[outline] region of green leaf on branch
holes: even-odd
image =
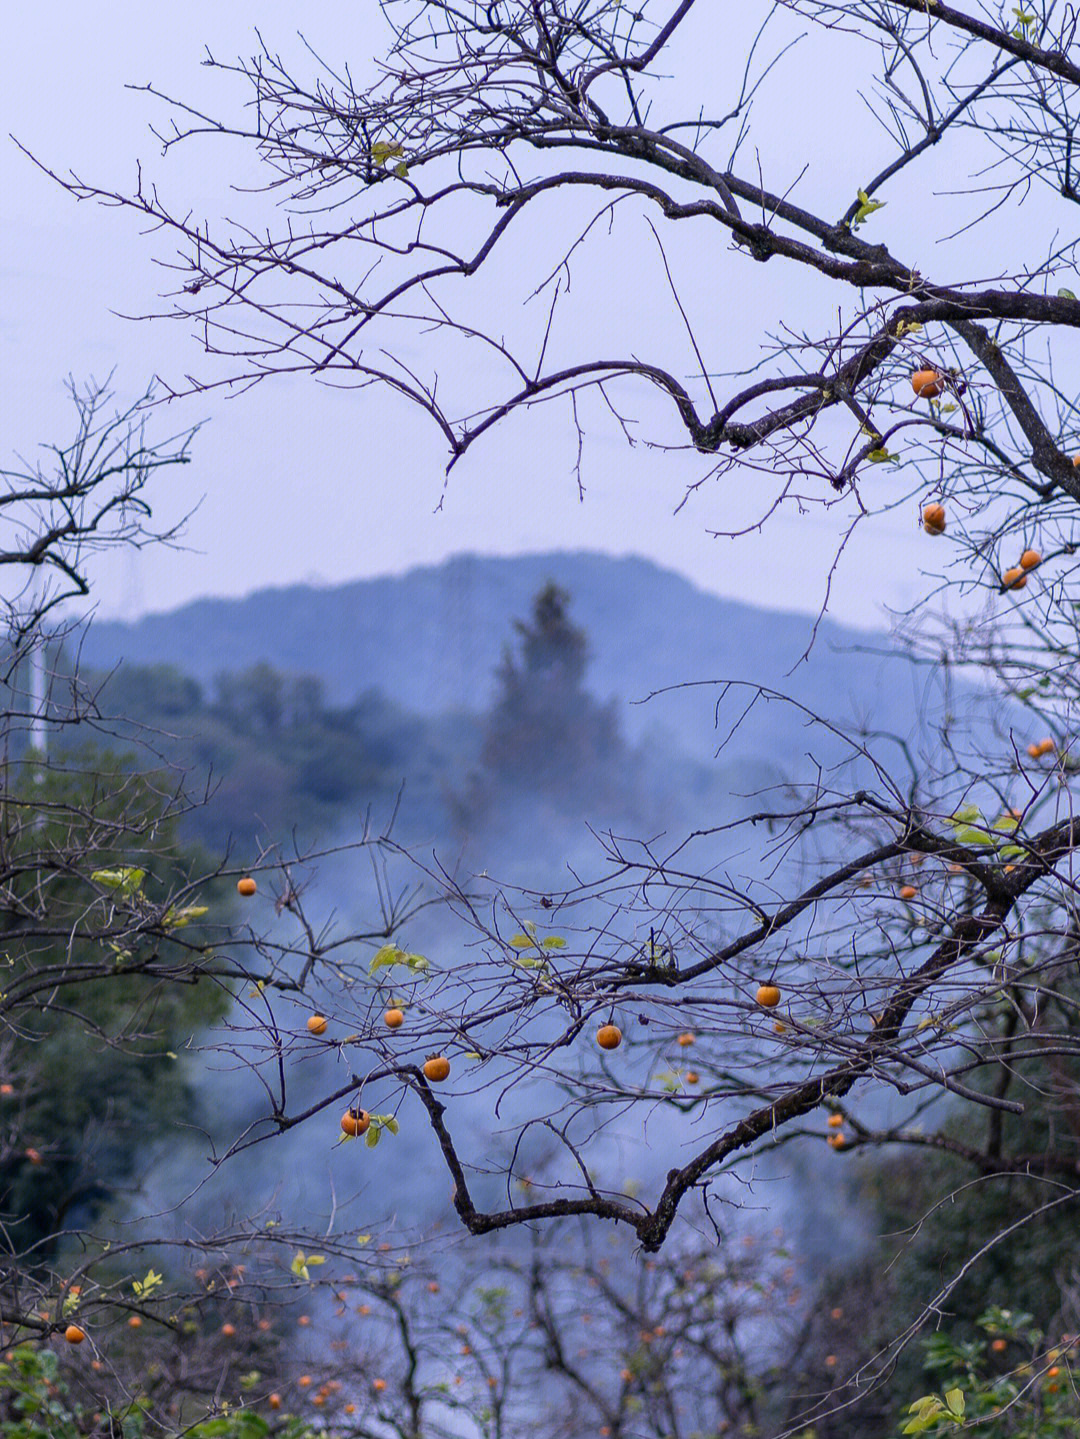
[[[128,866],[116,869],[94,871],[91,875],[91,880],[105,888],[117,891],[126,898],[140,892],[145,878],[145,870]]]
[[[965,1413],[965,1397],[962,1390],[954,1388],[945,1392],[945,1399],[950,1415],[959,1420],[963,1418]]]
[[[945,1407],[939,1397],[930,1395],[914,1402],[908,1409],[913,1416],[900,1432],[904,1434],[920,1434],[936,1426],[939,1418],[945,1414]]]
[[[422,955],[407,952],[395,944],[386,944],[377,951],[369,966],[369,974],[374,975],[380,969],[397,965],[404,965],[415,973],[425,972],[430,966],[430,961]]]

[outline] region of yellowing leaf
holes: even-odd
[[[176,909],[171,907],[166,913],[162,921],[163,927],[167,929],[177,929],[182,928],[209,912],[209,906],[191,905]]]
[[[856,228],[871,214],[883,207],[886,202],[871,199],[865,191],[860,189],[857,193],[859,204],[855,214],[853,223]]]
[[[143,1299],[147,1297],[163,1284],[163,1275],[155,1272],[151,1267],[142,1281],[137,1280],[133,1281],[132,1287],[136,1296]]]
[[[130,896],[140,891],[145,877],[145,871],[138,868],[125,867],[112,870],[98,870],[91,873],[92,881],[106,888],[116,890],[126,896]]]
[[[408,955],[397,945],[388,943],[382,946],[376,953],[369,966],[369,974],[374,975],[379,969],[407,962]]]
[[[400,157],[404,154],[404,149],[401,144],[378,141],[371,147],[371,157],[377,165],[384,165],[388,159]]]
[[[975,805],[969,804],[963,806],[956,811],[951,818],[951,822],[962,824],[969,824],[980,817],[980,811]]]
[[[291,1262],[290,1269],[293,1274],[306,1280],[310,1280],[309,1268],[326,1263],[325,1256],[315,1254],[305,1255],[303,1251],[298,1251]]]

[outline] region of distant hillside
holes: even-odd
[[[202,681],[265,660],[286,673],[319,675],[331,702],[345,704],[376,687],[401,707],[420,714],[484,709],[492,699],[496,666],[512,634],[511,621],[528,613],[532,597],[551,578],[570,591],[574,618],[589,635],[591,659],[587,685],[596,696],[623,700],[622,727],[634,742],[648,735],[702,758],[712,753],[718,741],[713,712],[717,692],[700,682],[745,678],[780,689],[834,720],[872,715],[875,728],[908,732],[922,702],[919,677],[907,662],[890,653],[889,639],[822,622],[808,664],[797,663],[810,640],[811,622],[806,616],[765,610],[708,595],[681,577],[641,558],[611,558],[593,553],[550,552],[511,559],[463,556],[397,577],[359,581],[327,589],[302,585],[261,590],[243,599],[207,599],[132,623],[100,622],[91,626],[81,657],[87,665],[171,663]],[[797,715],[773,705],[757,710],[729,747],[727,758],[784,759],[808,747]],[[653,691],[689,682],[699,686],[635,705]]]

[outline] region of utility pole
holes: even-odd
[[[31,713],[31,746],[44,760],[47,756],[48,738],[46,714],[46,640],[42,618],[45,605],[45,586],[39,573],[35,577],[33,588],[33,626],[29,641],[30,691]]]
[[[33,642],[30,654],[30,695],[32,712],[31,729],[31,738],[32,748],[44,759],[47,755],[47,725],[45,712],[46,700],[45,659],[45,646],[44,635],[39,631]]]

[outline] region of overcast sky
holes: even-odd
[[[436,432],[411,411],[379,396],[331,394],[302,376],[274,381],[237,400],[207,394],[154,413],[159,436],[204,419],[191,467],[164,480],[155,495],[159,512],[172,517],[194,508],[183,554],[153,552],[100,563],[96,575],[98,605],[107,616],[165,609],[201,594],[242,594],[260,586],[314,579],[333,582],[405,570],[465,550],[506,555],[549,548],[585,548],[651,557],[713,592],[769,606],[815,612],[846,515],[780,513],[758,534],[734,541],[709,538],[718,496],[705,492],[675,514],[685,486],[703,472],[699,457],[627,449],[611,429],[600,426],[585,456],[586,499],[579,501],[573,468],[576,441],[565,410],[545,410],[534,426],[512,425],[472,451],[454,471],[440,512],[445,452]],[[155,372],[175,378],[206,366],[193,339],[174,323],[134,323],[118,316],[152,310],[161,279],[152,262],[169,247],[140,235],[130,216],[71,200],[5,140],[0,152],[5,218],[0,237],[5,457],[69,434],[62,381],[114,373],[119,398],[131,400]],[[255,24],[271,45],[304,60],[296,39],[297,7],[279,0],[192,1],[178,8],[122,0],[91,8],[61,0],[40,0],[9,15],[4,49],[5,127],[49,164],[119,188],[132,186],[137,158],[160,168],[159,147],[147,128],[163,114],[150,98],[123,88],[149,82],[176,95],[236,111],[245,97],[199,66],[206,46],[224,60],[256,49]],[[859,626],[883,624],[885,606],[904,607],[924,588],[918,570],[943,558],[918,531],[914,504],[862,527],[834,578],[830,612]],[[232,150],[205,146],[159,169],[177,206],[216,217],[229,212]],[[316,49],[362,64],[384,41],[376,5],[316,6],[304,32]],[[735,286],[717,281],[714,309],[731,334],[756,347],[762,318]],[[679,61],[727,54],[728,6],[701,6],[716,34],[697,27]],[[772,134],[801,137],[798,92],[784,104],[780,88]],[[758,476],[721,503],[746,516],[765,496]],[[837,200],[863,178],[859,160],[838,181]],[[661,296],[642,323],[674,326]],[[755,268],[777,284],[798,283],[775,262]],[[634,262],[615,242],[605,265]],[[703,253],[699,268],[707,277],[716,258]],[[828,169],[828,155],[810,152],[811,161]],[[848,132],[842,161],[857,142]]]

